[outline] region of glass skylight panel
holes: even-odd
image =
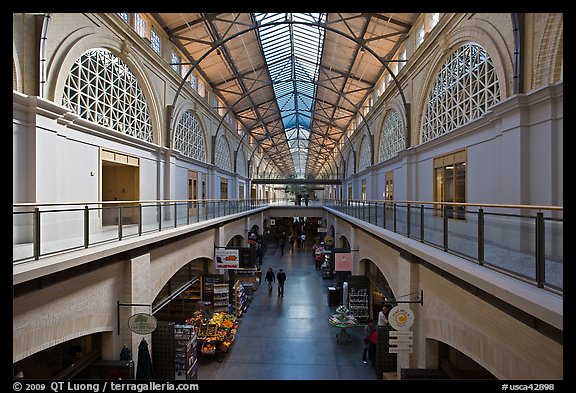
[[[316,83],[319,71],[319,64],[324,35],[324,29],[320,27],[301,23],[270,25],[259,29],[259,35],[265,58],[273,84],[273,88],[282,119],[293,160],[297,177],[303,177],[305,170],[316,89]],[[289,20],[296,22],[314,23],[318,22],[323,23],[326,19],[326,13],[254,13],[254,19],[262,25]]]

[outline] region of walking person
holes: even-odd
[[[283,297],[284,293],[284,286],[286,278],[286,275],[282,268],[280,269],[277,275],[278,287],[278,297]]]
[[[364,364],[367,364],[367,357],[370,347],[370,335],[376,328],[374,325],[374,320],[371,320],[365,325],[364,330],[364,345],[362,359]]]
[[[263,262],[263,258],[264,254],[262,247],[263,246],[259,243],[257,246],[257,264],[261,266]]]
[[[376,352],[377,347],[378,335],[377,329],[373,329],[369,335],[368,340],[369,341],[368,346],[369,344],[368,351],[368,357],[371,362],[372,367],[375,367],[376,363]]]
[[[273,269],[270,267],[267,272],[265,276],[265,280],[268,284],[268,289],[269,295],[271,295],[273,287],[273,283],[274,283],[276,279],[275,276]]]
[[[284,234],[280,240],[280,243],[281,255],[284,255],[284,251],[286,239]]]

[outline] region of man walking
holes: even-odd
[[[284,255],[285,243],[286,241],[285,234],[283,234],[281,239],[280,240],[281,255]]]
[[[278,282],[278,297],[283,297],[284,293],[284,284],[286,279],[286,275],[283,270],[284,269],[280,269],[278,273],[276,278]]]
[[[268,284],[268,291],[271,296],[273,285],[273,284],[275,281],[275,276],[272,268],[270,267],[267,272],[265,276],[265,280]]]

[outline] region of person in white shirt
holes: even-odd
[[[380,326],[385,326],[389,324],[387,317],[389,310],[387,306],[383,306],[378,315],[378,320],[377,325]]]

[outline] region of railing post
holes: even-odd
[[[383,204],[383,228],[386,229],[386,201],[384,201]]]
[[[407,236],[409,239],[411,234],[410,213],[410,203],[407,203]]]
[[[538,212],[536,216],[536,228],[535,233],[536,237],[535,241],[536,249],[536,283],[539,288],[543,288],[545,284],[545,230],[544,217],[542,212]]]
[[[423,242],[424,242],[424,225],[425,211],[424,206],[422,203],[420,206],[420,241]]]
[[[122,240],[122,205],[118,206],[118,240]]]
[[[393,205],[393,230],[396,234],[397,230],[397,206],[395,202]]]
[[[368,203],[368,223],[371,223],[371,204],[369,200]]]
[[[478,259],[479,265],[483,265],[484,263],[484,213],[483,208],[479,208],[478,213],[478,235],[477,233],[478,239],[478,253],[477,257]]]
[[[197,222],[200,222],[200,210],[201,206],[199,202],[197,204],[197,210],[196,208],[197,214]]]
[[[33,230],[34,242],[34,259],[37,260],[39,259],[41,249],[40,245],[41,237],[41,232],[40,228],[41,226],[40,211],[38,207],[36,207],[34,211],[34,226]]]
[[[141,203],[139,203],[139,216],[138,231],[138,235],[140,236],[142,235],[143,221],[143,208]]]
[[[447,205],[444,205],[443,208],[443,249],[444,251],[448,251],[448,218]]]
[[[157,202],[158,212],[158,218],[159,218],[158,222],[159,228],[158,226],[158,231],[161,231],[162,227],[162,208],[161,203]]]
[[[88,248],[89,246],[89,212],[88,207],[89,206],[85,205],[84,212],[84,248]]]
[[[378,223],[377,217],[378,215],[378,209],[377,211],[378,202],[375,202],[375,224],[377,227]]]
[[[174,202],[174,228],[177,228],[177,202]]]

